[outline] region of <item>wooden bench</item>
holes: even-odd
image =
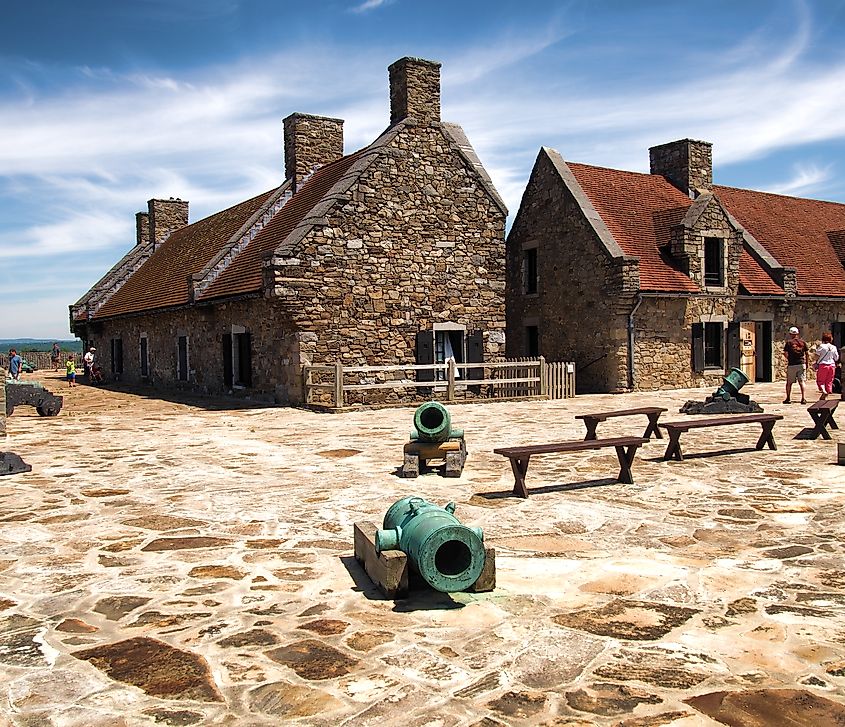
[[[690,429],[697,428],[714,427],[753,423],[760,423],[762,427],[762,432],[755,446],[759,451],[767,444],[772,451],[777,449],[773,436],[773,427],[777,421],[783,419],[782,415],[760,413],[756,414],[738,415],[661,423],[660,426],[666,429],[670,439],[663,459],[668,460],[673,458],[678,461],[683,461],[683,456],[680,444],[680,435]]]
[[[641,407],[630,409],[579,415],[574,418],[584,420],[587,430],[585,440],[597,440],[596,430],[598,423],[612,417],[618,417],[638,415],[648,415],[649,424],[642,436],[647,439],[653,434],[657,438],[662,438],[662,434],[657,426],[660,415],[668,409],[660,407]]]
[[[815,439],[820,436],[826,440],[830,440],[831,436],[827,430],[828,426],[833,429],[839,429],[834,419],[834,414],[840,400],[832,399],[820,400],[812,404],[807,410],[814,422],[815,426],[811,437]]]
[[[525,476],[528,468],[530,457],[534,455],[564,452],[573,452],[610,447],[615,447],[620,466],[620,470],[616,480],[620,482],[631,484],[633,480],[631,468],[637,449],[649,440],[646,437],[628,437],[570,441],[557,443],[499,448],[495,449],[495,453],[509,458],[515,478],[513,494],[524,498],[528,498],[528,491],[525,484]]]

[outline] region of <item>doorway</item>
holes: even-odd
[[[749,381],[758,381],[756,363],[757,355],[755,343],[756,339],[756,322],[740,322],[740,338],[739,342],[740,350],[740,363],[739,367],[746,376]]]
[[[752,323],[754,327],[754,357],[753,380],[760,382],[769,382],[773,381],[772,348],[773,343],[772,338],[772,321],[757,321]]]

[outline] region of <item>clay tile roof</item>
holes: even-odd
[[[568,166],[625,254],[640,258],[640,288],[645,291],[676,292],[685,291],[694,292],[699,290],[698,286],[672,262],[662,248],[669,243],[670,226],[681,222],[692,201],[665,180],[662,176],[615,170],[567,162]]]
[[[153,253],[150,257],[104,305],[92,318],[96,319],[189,303],[188,277],[201,271],[229,240],[262,205],[275,190],[271,190],[175,231]]]
[[[785,295],[784,291],[769,275],[760,265],[747,249],[743,249],[740,261],[739,277],[741,286],[746,293],[754,295]]]
[[[783,265],[796,268],[798,295],[845,297],[845,272],[830,235],[845,229],[845,204],[798,198],[721,186],[714,186],[714,193],[735,218]]]
[[[198,300],[204,300],[260,292],[262,285],[262,263],[265,256],[270,254],[283,243],[286,238],[348,170],[353,163],[366,150],[361,150],[322,167],[312,174],[301,187],[262,230],[203,293]]]

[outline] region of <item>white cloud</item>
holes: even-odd
[[[364,0],[366,1],[349,9],[351,13],[364,13],[385,6],[393,4],[396,0]]]
[[[797,196],[803,196],[816,195],[825,188],[826,183],[833,178],[833,164],[822,166],[799,164],[794,167],[794,174],[792,178],[786,181],[766,186],[762,191],[766,191],[778,194]]]

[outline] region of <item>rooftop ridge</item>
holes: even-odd
[[[288,179],[271,195],[261,208],[248,219],[244,224],[229,240],[202,271],[192,276],[191,286],[193,299],[197,299],[207,290],[279,211],[293,198],[292,181]],[[313,175],[313,171],[303,178],[303,182]]]

